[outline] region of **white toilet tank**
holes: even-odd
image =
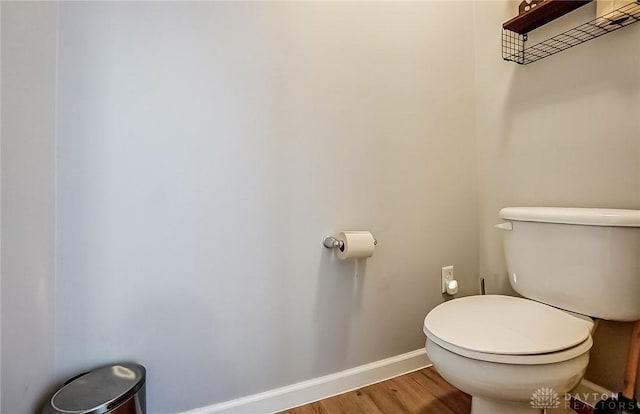
[[[533,207],[509,207],[501,210],[500,217],[508,222],[498,226],[504,230],[504,245],[509,278],[512,287],[522,296],[563,309],[598,318],[621,321],[640,320],[640,210]]]

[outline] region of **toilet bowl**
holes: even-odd
[[[526,299],[496,295],[467,297],[447,302],[438,306],[425,318],[424,331],[427,336],[426,350],[435,368],[452,385],[472,396],[472,414],[522,414],[541,413],[545,407],[548,413],[569,412],[565,395],[580,382],[588,364],[592,340],[590,335],[594,322],[589,318],[572,315],[547,305]],[[537,393],[545,393],[537,399]]]

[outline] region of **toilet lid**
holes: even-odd
[[[590,337],[590,323],[553,307],[527,299],[498,295],[479,295],[452,300],[437,306],[425,317],[424,328],[425,334],[430,338],[446,342],[460,348],[481,353],[508,355],[533,355],[556,352],[573,347],[584,342]]]

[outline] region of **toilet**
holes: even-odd
[[[423,329],[426,336],[426,351],[434,367],[449,383],[472,396],[472,414],[507,414],[558,413],[570,412],[565,395],[581,381],[588,365],[594,326],[593,318],[620,321],[640,321],[640,210],[533,207],[510,207],[500,210],[500,217],[505,221],[497,226],[503,233],[505,256],[510,284],[521,297],[498,295],[479,295],[450,300],[434,308],[425,318]]]

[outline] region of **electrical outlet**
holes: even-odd
[[[455,266],[452,265],[448,266],[442,267],[441,272],[441,291],[442,293],[446,293],[448,284],[450,281],[454,280],[454,267]]]

